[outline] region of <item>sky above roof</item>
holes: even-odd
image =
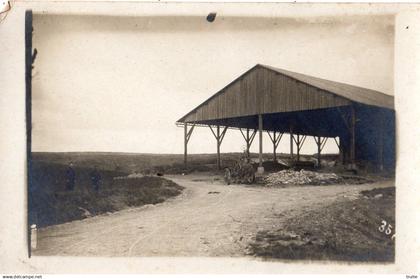
[[[34,46],[38,51],[33,80],[33,151],[106,151],[156,153],[183,153],[183,130],[175,126],[175,121],[254,65],[260,63],[318,77],[368,88],[389,94],[393,93],[393,25],[390,17],[370,17],[294,19],[219,17],[211,24],[203,17],[104,17],[52,16],[38,15],[34,18]],[[196,128],[189,143],[189,153],[215,153],[216,143],[209,128]],[[228,131],[222,146],[222,152],[240,151],[245,145],[239,131]],[[317,147],[310,141],[303,148],[303,153],[314,153]],[[266,153],[271,151],[270,141],[265,134],[264,143]],[[280,152],[287,152],[289,144],[285,139],[280,145]],[[336,151],[335,143],[326,146],[326,152]],[[257,143],[251,149],[257,151]]]

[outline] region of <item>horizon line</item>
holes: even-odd
[[[31,153],[97,153],[95,154],[102,153],[124,154],[141,155],[184,155],[184,153],[158,153],[138,152],[134,152],[114,151],[31,151]],[[213,153],[190,153],[187,155],[216,155],[217,153],[215,152]],[[220,154],[234,154],[244,153],[239,151],[234,151],[232,152],[220,152]],[[324,153],[321,155],[339,155],[339,153]],[[313,153],[302,153],[299,155],[312,155],[317,153],[315,152]],[[279,152],[275,154],[281,154],[290,155],[290,153]],[[272,155],[274,153],[272,152],[264,152],[261,154],[268,154]],[[250,152],[250,154],[260,154],[257,152]],[[296,155],[296,153],[293,154]]]

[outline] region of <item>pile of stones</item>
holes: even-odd
[[[342,178],[334,173],[321,173],[312,171],[304,170],[297,171],[291,170],[283,170],[278,172],[270,174],[264,178],[266,186],[296,185],[321,185],[336,184],[342,182]]]

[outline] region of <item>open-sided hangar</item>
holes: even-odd
[[[187,166],[187,145],[195,126],[208,126],[216,139],[217,153],[217,166],[221,168],[220,153],[220,147],[227,129],[239,129],[245,140],[248,154],[252,142],[258,131],[259,143],[259,166],[262,171],[262,137],[264,130],[268,133],[273,144],[273,155],[276,159],[276,150],[280,141],[285,133],[290,135],[290,155],[298,160],[301,148],[307,137],[313,136],[318,147],[317,153],[319,160],[324,145],[328,138],[332,138],[338,145],[342,162],[352,168],[368,163],[375,166],[380,170],[395,168],[395,121],[394,98],[381,92],[342,83],[327,80],[264,65],[257,64],[177,121],[177,125],[182,125],[184,129],[184,161]],[[295,148],[296,156],[293,156]]]

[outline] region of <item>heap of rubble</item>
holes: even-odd
[[[334,173],[322,173],[304,170],[299,171],[289,170],[283,170],[278,172],[274,173],[268,175],[264,180],[267,186],[292,185],[321,185],[334,184],[338,183],[343,179]]]

